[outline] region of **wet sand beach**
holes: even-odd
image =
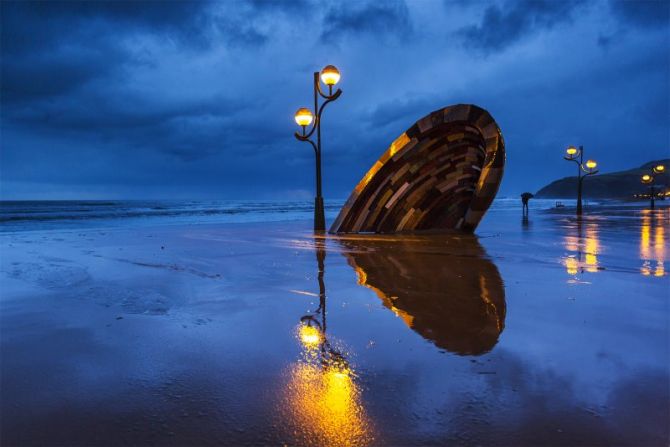
[[[591,208],[580,222],[568,210],[536,211],[532,209],[529,220],[522,219],[520,209],[491,209],[474,236],[458,234],[386,236],[313,237],[309,221],[150,226],[1,232],[1,445],[515,445],[667,445],[670,438],[670,360],[668,248],[670,209],[663,206],[653,212],[632,206]]]

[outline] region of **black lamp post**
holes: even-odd
[[[322,192],[321,161],[321,118],[323,110],[327,104],[337,99],[343,93],[339,88],[334,94],[332,88],[340,80],[340,74],[336,67],[328,65],[320,72],[314,72],[313,77],[314,103],[314,112],[307,108],[300,108],[295,115],[295,122],[302,127],[302,133],[295,132],[295,136],[298,140],[308,142],[311,144],[315,152],[316,162],[316,190],[314,224],[314,230],[318,232],[325,231],[325,216]],[[321,85],[321,81],[328,86],[328,94],[324,93]],[[310,139],[316,130],[317,141],[315,143]],[[325,100],[319,107],[318,100],[319,95]],[[306,127],[311,125],[309,132]]]
[[[641,183],[649,185],[650,193],[650,209],[655,209],[655,193],[656,195],[655,186],[655,177],[665,172],[665,166],[660,164],[653,167],[651,174],[644,174],[641,178]]]
[[[577,148],[573,146],[569,146],[566,151],[564,158],[566,160],[575,162],[578,166],[578,178],[577,201],[577,208],[576,212],[578,216],[582,216],[582,197],[583,181],[585,177],[599,173],[596,169],[597,163],[593,160],[587,160],[586,164],[583,161],[583,157],[584,153],[583,146]]]

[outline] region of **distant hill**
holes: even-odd
[[[638,168],[623,171],[593,175],[584,179],[583,192],[583,197],[590,198],[630,199],[635,194],[648,192],[648,187],[640,183],[640,179],[643,174],[651,171],[652,167],[658,164],[665,164],[666,172],[656,177],[656,185],[670,186],[670,159],[662,159],[648,162]],[[557,180],[543,187],[534,195],[538,198],[575,198],[577,186],[577,176],[572,176]]]

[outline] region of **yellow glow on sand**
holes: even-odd
[[[597,229],[596,225],[591,225],[586,229],[585,248],[585,262],[586,266],[585,268],[587,272],[593,273],[598,271],[598,255],[600,250],[600,246]]]
[[[564,261],[567,273],[571,275],[576,275],[578,272],[579,262],[573,257],[566,257]]]
[[[285,410],[287,414],[287,422],[293,429],[297,445],[320,445],[337,447],[342,446],[367,445],[373,441],[370,423],[360,399],[360,391],[349,368],[323,367],[315,363],[301,363],[295,364],[291,371],[287,388]]]
[[[656,215],[656,221],[652,221],[653,217],[649,212],[642,216],[640,231],[640,258],[642,262],[640,269],[641,274],[645,276],[652,276],[661,277],[665,275],[665,260],[667,247],[665,235],[665,227],[667,224],[663,215]],[[652,239],[652,232],[653,234],[653,242]]]
[[[565,248],[569,251],[575,252],[579,251],[579,242],[578,238],[574,236],[566,235],[564,238],[564,244]]]
[[[580,268],[582,272],[595,273],[599,271],[599,261],[598,256],[601,250],[597,223],[589,223],[586,227],[584,236],[580,229],[575,229],[577,234],[569,235],[565,235],[563,245],[571,253],[563,258],[563,263],[569,276],[579,274]]]
[[[650,241],[651,221],[651,217],[648,215],[643,215],[641,225],[640,232],[640,259],[647,260],[651,258]]]
[[[322,340],[322,335],[318,328],[304,324],[301,324],[299,330],[299,336],[300,340],[305,347],[312,348],[317,346]]]
[[[654,255],[656,263],[656,267],[654,271],[654,276],[661,277],[659,276],[664,276],[665,272],[664,267],[664,262],[666,253],[665,232],[665,222],[661,221],[662,222],[657,223],[654,234]]]

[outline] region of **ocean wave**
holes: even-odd
[[[181,222],[224,222],[301,219],[309,218],[313,212],[313,202],[228,201],[216,202],[176,201],[169,202],[159,201],[0,201],[0,231],[15,231],[25,229],[69,227],[99,225],[103,222],[108,225],[146,220],[153,222],[158,219]],[[337,212],[343,201],[329,203],[325,208],[328,213]]]

